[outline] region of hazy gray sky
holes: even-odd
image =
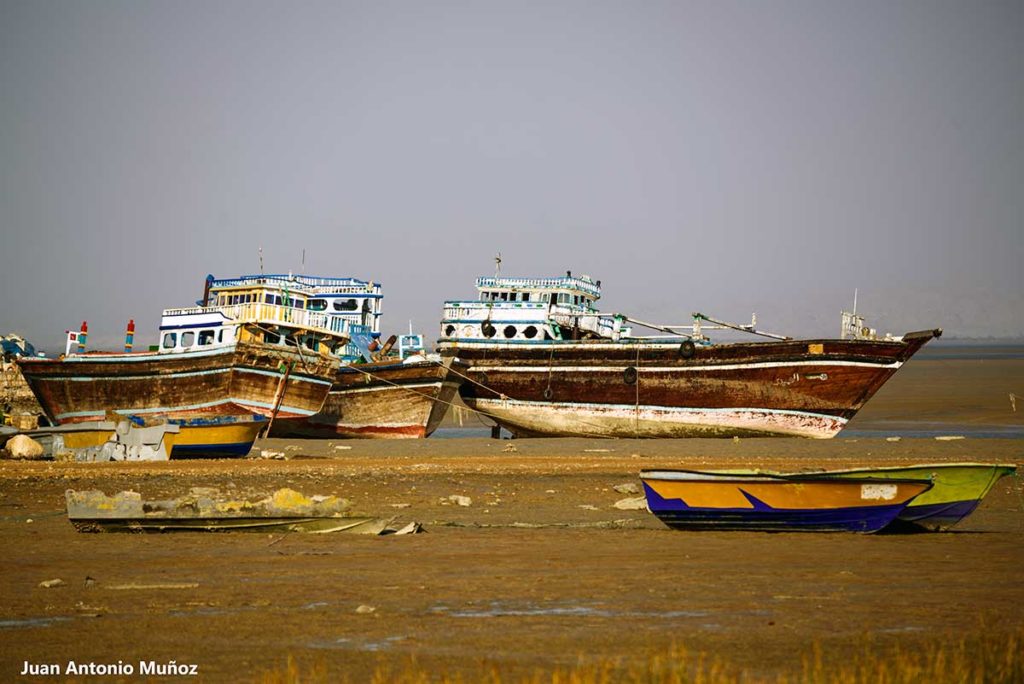
[[[834,336],[855,287],[872,323],[892,332],[943,326],[949,335],[1024,336],[1024,2],[1010,2],[766,2],[340,2],[144,2],[0,1],[0,332],[20,331],[41,347],[61,348],[63,330],[89,319],[92,342],[118,343],[128,317],[137,320],[140,341],[153,341],[161,308],[190,304],[201,295],[203,278],[257,271],[261,244],[267,271],[351,275],[384,283],[386,329],[416,326],[434,340],[443,299],[473,296],[475,276],[493,273],[492,256],[500,250],[509,275],[588,273],[604,282],[603,308],[675,324],[694,310],[744,320],[755,310],[763,327],[792,334]]]

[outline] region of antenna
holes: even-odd
[[[304,270],[305,258],[306,251],[304,247],[302,251],[301,265],[303,270]]]
[[[502,253],[498,252],[494,259],[496,264],[495,277],[496,278],[500,277],[500,268],[502,261],[501,254]]]
[[[855,290],[853,308],[853,314],[856,315],[857,307],[857,301],[858,291],[856,287]]]
[[[262,245],[260,245],[258,249],[260,273],[262,277],[264,271],[263,260],[263,254]]]
[[[412,319],[410,319],[409,322],[409,335],[412,336],[413,334],[413,326]]]

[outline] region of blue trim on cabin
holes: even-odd
[[[224,327],[224,322],[214,322],[212,323],[189,324],[160,326],[159,331],[166,331],[190,329],[198,329],[202,328],[215,329]]]

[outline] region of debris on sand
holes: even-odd
[[[38,586],[41,588],[54,588],[64,586],[64,581],[58,577],[54,579],[48,580],[40,582]]]
[[[467,496],[457,495],[453,494],[448,497],[448,501],[452,502],[459,506],[464,507],[468,507],[472,505],[472,499]]]
[[[6,445],[6,450],[12,458],[21,459],[40,459],[44,457],[44,450],[41,444],[30,437],[22,434],[18,434],[9,439]]]
[[[647,505],[645,497],[641,496],[642,497],[629,498],[625,498],[618,501],[613,504],[616,509],[623,510],[647,510]]]
[[[94,462],[119,461],[168,461],[174,440],[180,431],[180,426],[163,421],[149,425],[139,425],[132,419],[116,416],[109,420],[92,421],[33,429],[10,437],[4,450],[15,458],[48,459],[63,461]],[[0,445],[8,436],[0,432]]]
[[[959,435],[944,435],[942,436],[936,436],[934,440],[941,441],[952,441],[961,440],[965,439],[965,436]]]
[[[396,530],[391,530],[391,528],[386,529],[382,534],[404,535],[413,534],[419,534],[425,532],[421,523],[413,521]]]
[[[263,499],[251,501],[224,496],[213,488],[193,488],[190,493],[176,499],[144,501],[138,492],[126,491],[110,496],[95,490],[83,491],[67,490],[66,495],[68,518],[79,531],[253,531],[257,532],[278,531],[319,533],[344,532],[379,534],[387,528],[391,520],[349,514],[350,501],[333,496],[306,496],[292,489],[284,488]]]
[[[623,483],[612,487],[613,490],[619,493],[626,494],[633,494],[635,495],[640,493],[639,487],[634,483]]]

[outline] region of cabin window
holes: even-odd
[[[270,293],[266,293],[264,297],[264,302],[268,304],[273,304],[273,297]]]
[[[162,345],[164,349],[171,349],[175,347],[177,343],[177,334],[173,332],[169,332],[164,334]]]
[[[358,308],[358,302],[354,299],[342,300],[338,299],[333,302],[334,311],[356,311]]]
[[[199,332],[198,339],[198,346],[207,346],[213,343],[215,338],[215,330],[203,330]]]
[[[517,332],[516,326],[509,325],[504,328],[503,335],[508,339],[514,338]]]
[[[224,331],[223,329],[219,331],[218,330],[217,341],[219,342],[223,342],[224,335]]]
[[[326,310],[327,306],[327,301],[323,299],[313,299],[309,300],[307,309],[315,311],[322,311]]]
[[[195,341],[195,331],[187,331],[182,334],[181,341],[181,346],[184,348],[188,348],[192,347]]]
[[[280,343],[281,335],[269,332],[263,332],[263,341],[268,344],[276,344]]]
[[[303,340],[303,344],[307,349],[314,350],[317,348],[317,339],[312,336],[305,336]]]
[[[305,302],[304,300],[300,300],[296,299],[298,300],[294,300],[293,305],[295,308],[302,309],[305,307]]]
[[[536,336],[538,331],[536,327],[531,325],[524,328],[523,334],[526,338],[531,339]]]
[[[530,293],[522,293],[521,296],[521,300],[525,302],[530,301]]]
[[[456,329],[454,325],[449,324],[445,329],[445,333],[444,334],[449,337],[451,337],[452,336]]]
[[[550,293],[542,293],[541,297],[541,301],[544,302],[550,302]]]

